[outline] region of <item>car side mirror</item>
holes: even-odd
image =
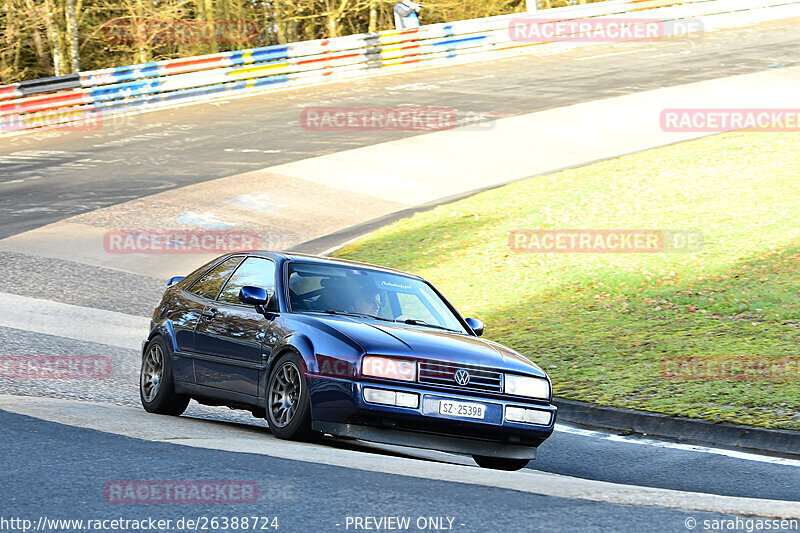
[[[265,288],[251,286],[244,286],[240,289],[239,296],[239,301],[245,304],[257,306],[265,306],[268,301],[268,294]]]
[[[468,326],[472,329],[476,336],[481,336],[484,331],[484,324],[481,320],[473,318],[466,318],[465,320]]]
[[[185,278],[185,276],[173,276],[167,281],[167,285],[168,287],[174,285],[174,284],[179,282]]]

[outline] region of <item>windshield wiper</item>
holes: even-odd
[[[447,331],[460,333],[459,331],[448,328],[435,324],[428,323],[422,320],[414,319],[406,319],[401,322],[412,325],[416,325],[444,330]]]
[[[362,313],[345,311],[343,310],[328,310],[324,311],[314,311],[320,313],[336,315],[351,316],[369,318],[383,321],[398,322],[395,320],[386,318],[374,315]]]
[[[460,331],[429,323],[422,320],[414,319],[397,320],[364,313],[353,312],[341,310],[327,310],[323,311],[310,311],[312,312],[328,314],[334,315],[349,316],[368,318],[396,323],[403,323],[411,325],[415,325],[443,330],[452,332],[461,333]]]

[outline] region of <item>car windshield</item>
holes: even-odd
[[[340,265],[294,262],[288,264],[288,282],[291,311],[348,315],[465,333],[464,328],[448,307],[430,286],[424,282],[414,278],[375,270]]]

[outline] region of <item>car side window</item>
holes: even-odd
[[[242,260],[242,256],[235,256],[224,261],[202,276],[188,291],[194,294],[212,300],[216,297],[220,289],[230,274],[239,264]]]
[[[274,262],[268,259],[253,257],[248,257],[236,270],[225,285],[218,298],[220,302],[232,304],[239,304],[239,292],[241,288],[248,285],[259,287],[266,289],[270,299],[275,291],[275,278],[276,268]]]

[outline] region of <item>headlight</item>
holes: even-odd
[[[362,361],[362,375],[372,377],[387,379],[409,381],[415,381],[416,377],[416,364],[412,361],[376,356],[365,356]]]
[[[522,376],[511,374],[505,374],[505,393],[507,394],[547,400],[550,398],[550,386],[547,379]]]

